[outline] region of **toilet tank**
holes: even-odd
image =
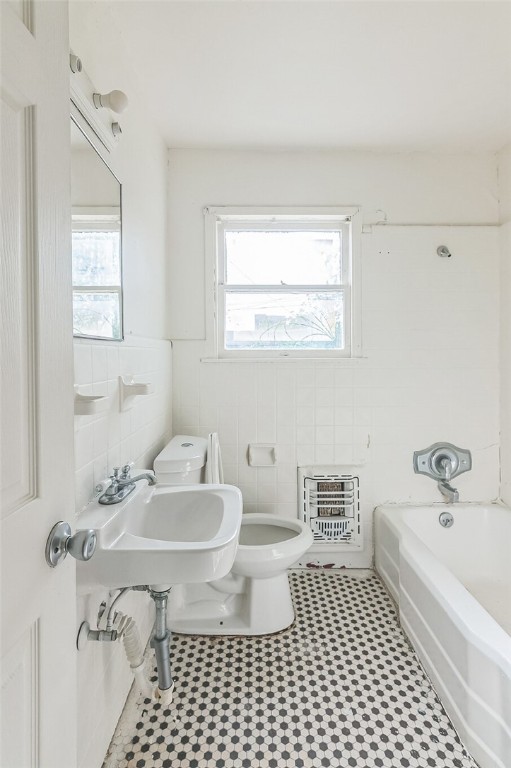
[[[207,450],[207,439],[186,435],[175,435],[154,460],[154,469],[158,483],[175,485],[180,484],[193,484],[205,482],[205,469]]]

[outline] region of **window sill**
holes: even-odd
[[[241,364],[254,363],[268,363],[272,364],[289,363],[297,363],[302,364],[305,362],[313,364],[326,362],[340,364],[357,363],[367,359],[367,357],[361,356],[353,356],[337,357],[331,356],[325,357],[295,356],[291,357],[285,356],[280,357],[256,357],[230,358],[208,357],[199,358],[201,363]]]

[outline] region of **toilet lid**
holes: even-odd
[[[292,539],[299,535],[299,532],[287,527],[263,523],[241,524],[239,539],[239,544],[243,546],[258,546],[275,544]]]

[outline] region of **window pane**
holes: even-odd
[[[77,286],[111,286],[120,285],[121,281],[120,270],[120,231],[73,231],[72,239],[73,284]]]
[[[298,293],[260,293],[254,294],[225,292],[226,308],[225,350],[243,350],[344,349],[343,309],[343,296],[341,292],[329,293],[310,292]]]
[[[341,230],[307,231],[240,231],[230,230],[225,232],[226,274],[227,283],[238,285],[316,285],[337,285],[341,283]]]
[[[86,293],[73,291],[73,331],[75,335],[97,336],[102,338],[121,339],[120,324],[120,295],[116,292]]]

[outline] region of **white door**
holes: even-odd
[[[60,0],[0,0],[1,42],[1,294],[0,298],[1,388],[1,623],[2,740],[0,754],[0,768],[73,768],[76,764],[76,737],[75,563],[71,557],[53,570],[46,565],[44,551],[48,534],[54,523],[62,519],[74,524],[72,334],[71,315],[69,165],[69,92],[67,3]]]

